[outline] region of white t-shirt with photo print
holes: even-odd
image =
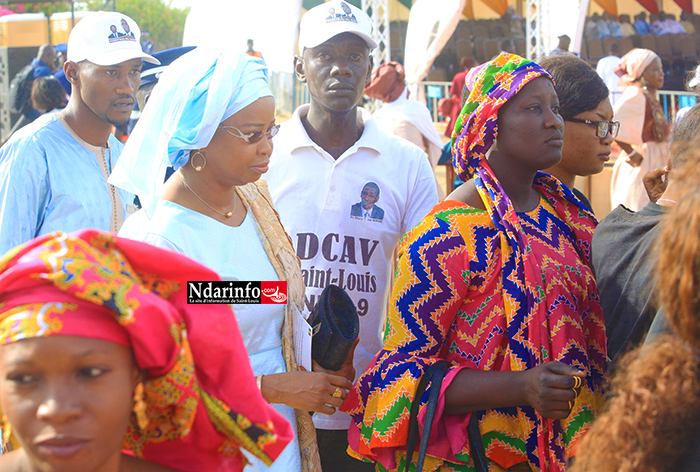
[[[380,330],[385,319],[391,277],[391,267],[394,250],[403,235],[420,221],[438,202],[436,183],[432,170],[422,150],[407,141],[381,131],[368,112],[360,108],[364,129],[360,139],[337,160],[310,139],[300,119],[308,112],[309,106],[303,105],[296,110],[290,120],[284,123],[274,141],[274,148],[268,173],[264,175],[284,226],[291,238],[301,262],[306,289],[305,315],[309,313],[324,287],[330,283],[343,287],[353,300],[360,316],[360,343],[355,351],[354,364],[358,377],[381,348]],[[350,415],[337,411],[333,416],[317,414],[313,418],[317,428],[336,430],[349,429]],[[380,189],[368,216],[362,206],[365,188]]]

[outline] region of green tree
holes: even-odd
[[[171,8],[164,0],[116,0],[117,11],[127,15],[136,21],[141,30],[148,30],[151,34],[151,38],[155,43],[156,51],[177,47],[182,45],[184,26],[190,8],[184,9]],[[70,11],[70,2],[53,1],[40,3],[9,3],[8,8],[21,13],[23,7],[25,13],[33,13],[44,12],[48,19],[53,13]],[[105,0],[87,0],[87,10],[96,11],[105,9]],[[110,1],[106,8],[111,9],[112,2]]]
[[[54,2],[34,3],[9,3],[8,8],[18,13],[38,13],[43,12],[48,19],[54,13],[59,12],[70,11],[70,2],[60,2],[52,1]]]

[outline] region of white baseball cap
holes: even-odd
[[[115,65],[133,59],[140,58],[150,63],[161,64],[158,60],[143,52],[140,43],[140,29],[134,20],[124,14],[115,12],[94,12],[88,14],[75,25],[70,34],[67,49],[67,60],[77,63],[86,60],[101,66]]]
[[[370,49],[376,48],[377,44],[372,37],[372,23],[368,15],[363,11],[345,1],[339,0],[334,0],[321,4],[307,11],[301,19],[299,38],[299,49],[303,52],[304,48],[314,48],[339,34],[347,32],[352,33],[360,37],[366,42]]]

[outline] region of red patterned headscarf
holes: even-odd
[[[62,335],[95,338],[130,347],[139,368],[148,375],[144,383],[144,399],[147,406],[148,426],[140,428],[134,414],[122,447],[147,460],[185,472],[210,471],[241,471],[246,461],[240,450],[245,449],[269,464],[277,457],[294,436],[290,425],[265,401],[257,387],[235,317],[229,305],[187,305],[187,280],[221,280],[216,273],[179,254],[95,230],[84,230],[72,234],[52,233],[35,239],[7,253],[0,261],[0,345],[37,337]]]
[[[391,103],[400,97],[406,87],[405,78],[405,71],[402,65],[397,62],[392,61],[382,65],[375,70],[372,74],[370,82],[365,86],[365,94],[372,98],[378,99],[385,103]]]

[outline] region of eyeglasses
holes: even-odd
[[[601,139],[605,138],[609,134],[614,138],[616,138],[619,132],[620,122],[612,122],[603,120],[601,121],[593,121],[585,119],[575,118],[569,118],[567,121],[582,123],[596,127],[596,136]]]
[[[224,126],[222,125],[218,128],[223,128],[226,132],[233,136],[243,139],[248,143],[253,144],[257,143],[262,140],[263,136],[270,140],[278,133],[280,126],[278,123],[266,131],[256,131],[251,133],[245,134],[241,132],[238,128],[231,126]],[[230,131],[229,132],[229,128],[234,130],[239,134],[235,134]]]

